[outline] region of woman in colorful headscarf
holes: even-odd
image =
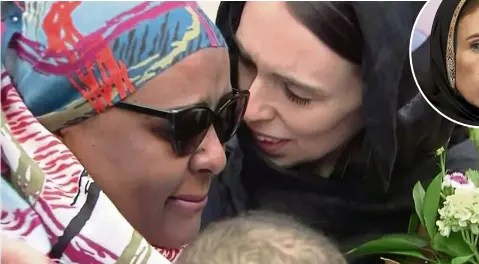
[[[430,44],[431,66],[431,74],[433,85],[421,87],[426,96],[435,107],[446,116],[452,119],[467,125],[479,126],[479,1],[475,0],[444,0],[441,4],[436,14],[432,29]]]
[[[212,175],[220,173],[225,164],[223,143],[233,135],[243,115],[249,94],[231,89],[226,44],[218,30],[194,2],[59,2],[2,3],[2,84],[1,88],[2,206],[1,222],[2,232],[11,238],[23,239],[36,249],[54,259],[61,259],[63,263],[163,263],[174,260],[183,245],[196,235]]]

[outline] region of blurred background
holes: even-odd
[[[432,0],[427,2],[420,15],[417,20],[412,39],[412,49],[416,48],[425,41],[430,34],[435,14],[442,0]]]
[[[430,33],[433,22],[435,15],[436,12],[442,0],[430,0],[426,5],[420,16],[417,20],[416,29],[427,34],[429,34]]]
[[[220,2],[218,1],[201,1],[199,2],[198,2],[200,6],[205,12],[212,20],[215,20],[218,7]]]

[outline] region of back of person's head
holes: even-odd
[[[180,257],[177,264],[279,264],[346,264],[345,260],[337,248],[324,236],[301,224],[291,217],[268,212],[250,212],[237,217],[209,225],[200,235],[196,241],[189,245]]]

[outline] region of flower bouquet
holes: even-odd
[[[413,190],[413,196],[415,208],[415,213],[411,216],[408,232],[403,234],[390,234],[364,244],[352,250],[347,254],[356,255],[389,255],[391,259],[384,259],[386,263],[426,263],[449,264],[462,264],[466,263],[479,264],[479,171],[467,170],[464,174],[459,172],[447,172],[445,162],[446,158],[443,147],[438,153],[440,160],[441,172],[432,181],[426,190],[418,181]]]

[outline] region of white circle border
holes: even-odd
[[[410,38],[409,49],[409,58],[411,70],[412,75],[418,89],[421,94],[426,101],[435,111],[448,120],[459,125],[470,128],[479,128],[479,125],[477,126],[465,124],[451,118],[443,113],[431,103],[422,90],[417,80],[414,69],[412,57],[412,52],[413,54],[412,47],[413,39],[415,30],[416,30],[417,23],[423,12],[427,7],[431,1],[435,1],[433,0],[428,0],[423,6],[415,20],[411,34]],[[429,65],[429,72],[427,73],[430,73],[430,55],[429,53],[427,57]],[[426,40],[430,40],[430,34],[431,36],[430,32]],[[441,0],[441,2],[444,1],[448,1],[446,0]],[[420,44],[423,45],[424,43]]]

